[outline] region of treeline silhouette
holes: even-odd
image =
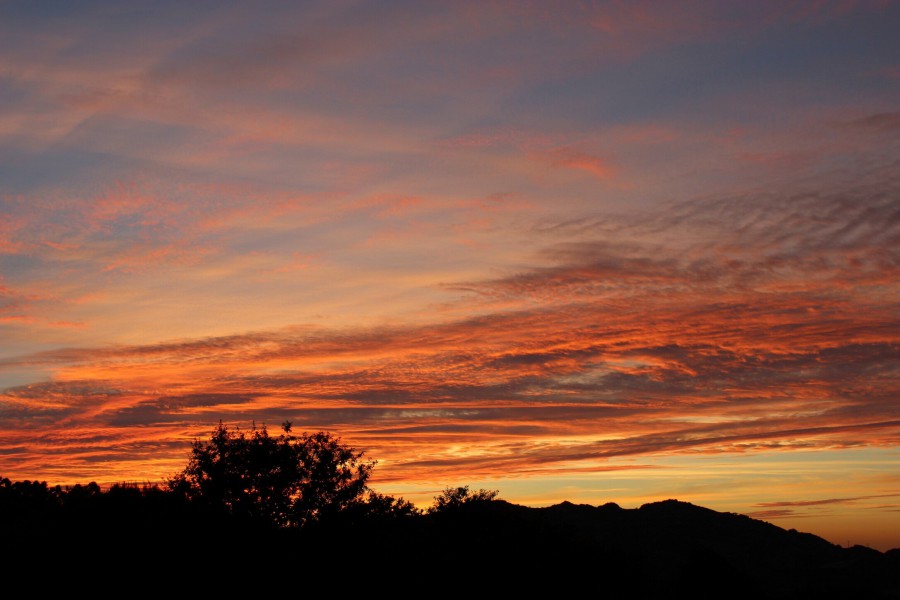
[[[499,499],[497,490],[472,490],[466,486],[445,488],[424,511],[403,499],[376,493],[367,486],[375,463],[326,432],[295,435],[287,422],[276,437],[265,428],[231,429],[220,423],[208,440],[195,442],[187,466],[162,485],[117,484],[103,490],[99,485],[48,486],[46,482],[0,480],[0,535],[5,547],[4,567],[7,574],[37,569],[52,575],[42,585],[65,584],[87,573],[103,574],[102,580],[131,585],[152,580],[178,581],[180,592],[338,591],[359,595],[370,589],[444,596],[477,589],[477,594],[542,593],[624,598],[900,598],[900,549],[882,553],[864,547],[842,548],[810,534],[788,531],[745,516],[718,512],[671,499],[628,510],[611,503],[601,506],[562,504],[544,508],[521,507]]]

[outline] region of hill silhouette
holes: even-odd
[[[403,546],[427,550],[429,557],[416,567],[433,576],[452,571],[459,580],[491,583],[496,592],[512,588],[525,591],[550,584],[558,593],[582,594],[589,585],[613,593],[611,597],[752,598],[900,598],[900,550],[883,553],[866,547],[843,548],[811,534],[788,530],[741,515],[719,512],[677,500],[649,503],[637,509],[623,509],[613,503],[597,506],[563,503],[543,508],[526,507],[496,500],[450,516],[432,515],[427,525],[381,551],[401,551]]]
[[[900,549],[884,553],[864,547],[843,548],[811,534],[788,530],[742,515],[723,513],[672,499],[626,510],[612,503],[596,506],[565,502],[540,509],[489,498],[438,511],[393,513],[358,511],[302,529],[273,528],[210,511],[167,490],[153,487],[115,486],[105,492],[94,484],[59,491],[34,482],[6,482],[0,489],[0,531],[8,553],[7,573],[39,565],[63,579],[101,568],[116,582],[138,582],[159,574],[192,582],[197,592],[251,590],[265,580],[268,589],[289,589],[301,577],[303,585],[322,590],[335,583],[334,575],[358,577],[367,590],[399,590],[419,584],[440,587],[439,597],[459,588],[499,594],[551,591],[556,595],[580,595],[592,589],[602,598],[900,598]]]
[[[883,553],[864,547],[842,548],[816,536],[782,528],[741,515],[719,512],[672,499],[626,510],[613,503],[596,506],[566,502],[543,508],[521,506],[497,498],[498,491],[447,487],[424,512],[402,499],[376,493],[366,485],[374,463],[326,432],[295,435],[287,422],[276,437],[263,427],[244,432],[219,424],[208,442],[196,441],[187,467],[164,486],[115,485],[105,491],[95,483],[65,488],[35,481],[0,480],[0,537],[4,544],[4,574],[37,573],[42,590],[68,592],[88,574],[107,585],[162,584],[180,593],[220,594],[294,592],[358,595],[373,591],[436,596],[535,594],[629,598],[742,598],[765,599],[828,598],[900,599],[900,549]]]

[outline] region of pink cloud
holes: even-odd
[[[177,242],[169,245],[155,245],[144,243],[133,243],[119,250],[103,267],[103,271],[109,272],[132,273],[158,268],[160,264],[181,265],[196,265],[215,252],[212,248],[181,242]]]
[[[599,179],[603,180],[608,179],[613,176],[614,172],[606,160],[584,153],[567,149],[558,153],[554,153],[554,164],[568,168],[584,170]]]
[[[381,195],[371,196],[362,198],[351,203],[349,209],[352,210],[369,210],[373,211],[376,217],[380,219],[395,218],[405,216],[418,211],[425,205],[425,200],[419,196],[405,196],[387,195],[383,194]]]
[[[598,157],[571,147],[562,147],[554,149],[545,152],[542,157],[554,166],[583,171],[600,180],[608,180],[614,177],[615,169],[611,167],[607,159]]]

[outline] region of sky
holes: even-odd
[[[292,421],[295,432],[327,430],[377,461],[371,486],[425,507],[447,485],[497,489],[505,500],[538,507],[568,501],[628,507],[671,497],[821,535],[835,543],[900,548],[900,35],[900,2],[670,2],[32,2],[0,1],[0,476],[60,483],[160,482],[186,465],[192,441],[207,437],[219,421],[244,428]]]

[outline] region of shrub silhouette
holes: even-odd
[[[218,509],[239,520],[279,527],[301,527],[336,515],[362,502],[367,491],[367,481],[376,462],[363,460],[363,453],[345,445],[337,438],[326,432],[292,434],[290,421],[282,424],[282,433],[276,437],[270,436],[265,426],[245,432],[238,428],[230,429],[220,422],[207,442],[195,441],[187,467],[168,482],[170,489],[212,509]]]

